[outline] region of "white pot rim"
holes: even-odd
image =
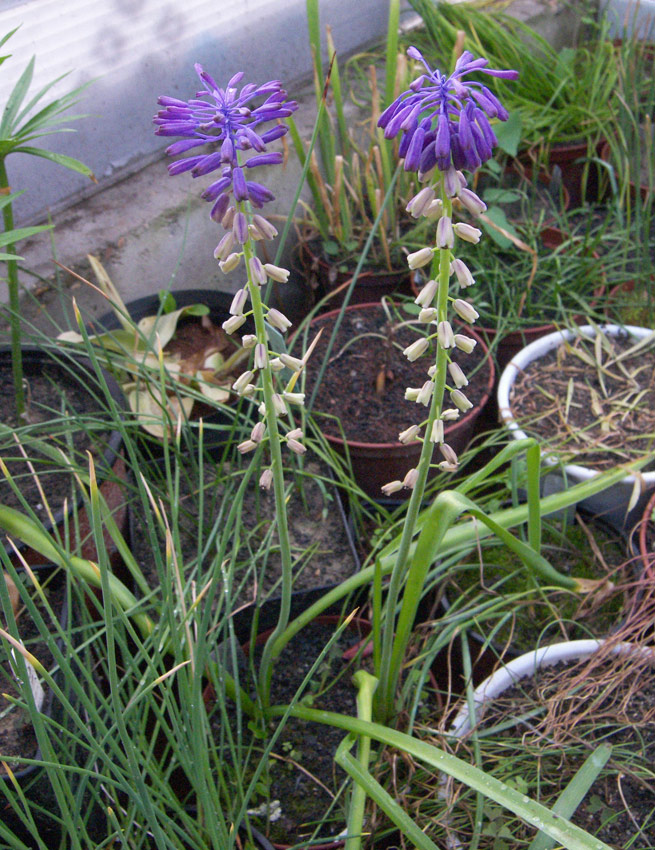
[[[476,687],[473,693],[474,702],[476,709],[500,694],[520,680],[534,674],[537,669],[553,665],[564,661],[581,660],[590,656],[606,643],[606,639],[582,639],[551,644],[529,651],[506,663]],[[633,652],[640,652],[651,658],[655,665],[655,649],[621,641],[610,648],[611,655],[622,655]],[[457,737],[462,737],[470,731],[468,706],[464,705],[455,718],[450,728],[450,733]]]
[[[655,330],[633,326],[624,326],[613,324],[606,324],[597,327],[589,325],[580,326],[575,329],[563,329],[543,336],[526,346],[512,358],[503,371],[498,385],[497,396],[499,415],[504,425],[508,428],[515,439],[524,439],[528,437],[514,418],[510,405],[510,393],[519,372],[538,357],[556,348],[564,341],[582,335],[594,339],[598,329],[611,336],[618,336],[626,333],[637,340],[651,336],[655,337]],[[545,463],[552,466],[561,465],[564,471],[576,480],[585,481],[595,477],[599,472],[578,464],[563,464],[554,454],[544,456]],[[639,480],[643,482],[647,489],[655,484],[655,471],[639,474]],[[626,476],[621,483],[631,487],[635,484],[636,476],[632,474]]]

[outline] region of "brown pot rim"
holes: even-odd
[[[485,354],[483,362],[489,364],[489,375],[486,391],[474,406],[462,417],[444,429],[444,436],[460,428],[463,424],[475,419],[491,396],[495,381],[495,369],[493,360],[490,356],[488,347],[479,332],[467,325],[465,330],[472,335],[482,348]],[[405,453],[412,444],[407,445],[398,442],[388,443],[377,443],[346,440],[324,433],[325,438],[335,446],[343,446],[347,445],[357,449],[367,449],[373,451],[379,451]],[[369,302],[361,304],[351,305],[346,308],[346,312],[373,308],[380,309],[380,302]],[[313,319],[311,325],[318,319],[332,318],[340,313],[340,309],[338,308]],[[416,441],[416,445],[420,445],[420,441]]]

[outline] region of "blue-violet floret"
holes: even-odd
[[[462,79],[467,75],[476,71],[504,79],[517,79],[518,72],[511,70],[495,70],[487,68],[488,60],[483,58],[475,59],[469,51],[463,52],[449,76],[431,69],[420,52],[414,47],[409,47],[408,54],[411,58],[421,61],[428,71],[411,83],[410,89],[399,96],[381,115],[378,124],[384,129],[386,138],[393,138],[403,132],[398,155],[405,160],[404,167],[406,171],[430,172],[435,166],[444,173],[451,169],[473,171],[490,158],[497,141],[488,119],[507,120],[508,113],[495,95],[480,82]]]
[[[258,166],[280,163],[283,158],[281,152],[269,152],[266,145],[286,135],[288,128],[280,122],[261,133],[260,125],[289,117],[297,108],[297,102],[287,100],[287,94],[280,81],[274,80],[259,86],[247,84],[238,91],[238,84],[244,76],[243,72],[237,73],[229,80],[225,89],[220,88],[214,79],[197,63],[194,67],[205,88],[196,93],[196,98],[187,102],[168,96],[158,97],[158,103],[163,107],[152,120],[157,126],[156,135],[183,137],[167,148],[167,155],[176,156],[206,145],[210,146],[209,151],[175,161],[169,167],[169,174],[174,175],[189,171],[195,178],[218,170],[221,176],[204,191],[203,198],[213,202],[211,217],[219,222],[228,210],[230,190],[236,201],[249,200],[256,209],[274,198],[270,190],[261,184],[247,179],[246,172]],[[254,151],[254,155],[240,163],[237,151]],[[264,101],[255,107],[253,100],[264,97]]]

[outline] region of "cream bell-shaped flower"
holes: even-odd
[[[390,496],[399,491],[403,489],[403,483],[399,480],[394,480],[382,486],[381,490],[385,496]]]
[[[438,280],[429,280],[421,290],[416,298],[414,303],[424,308],[428,308],[432,305],[438,289]]]
[[[246,319],[245,315],[232,315],[230,318],[222,323],[222,327],[224,331],[228,334],[232,334],[240,327],[245,323]]]
[[[457,389],[450,392],[450,396],[451,400],[456,407],[464,413],[469,410],[474,406],[462,391]]]
[[[423,267],[431,262],[433,257],[434,251],[432,248],[424,247],[418,251],[409,254],[407,258],[408,265],[411,270]]]
[[[457,389],[467,386],[469,382],[459,364],[451,361],[448,365],[448,370]]]
[[[263,266],[264,272],[274,281],[280,283],[287,283],[290,273],[290,271],[284,268],[266,262]]]
[[[457,348],[465,352],[470,354],[476,346],[477,342],[476,340],[472,338],[465,335],[459,334],[454,334],[454,341]]]
[[[414,442],[419,438],[420,432],[420,427],[417,425],[413,425],[398,434],[398,440],[404,444],[408,444]]]
[[[268,468],[262,472],[259,481],[259,486],[263,489],[268,490],[271,488],[273,481],[273,474],[272,469]]]
[[[452,226],[455,233],[462,240],[476,245],[480,240],[482,233],[480,230],[466,223],[459,222]]]
[[[427,338],[421,337],[408,346],[403,351],[403,353],[411,363],[416,360],[425,353],[429,346],[429,342]]]

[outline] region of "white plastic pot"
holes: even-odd
[[[520,680],[534,675],[537,670],[563,662],[579,661],[589,657],[601,647],[604,641],[590,639],[556,643],[530,651],[508,662],[481,683],[474,691],[475,714],[478,721],[484,713],[485,706]],[[460,739],[469,733],[471,729],[468,707],[465,703],[458,713],[450,729],[450,733]],[[643,653],[651,659],[651,663],[655,665],[655,651],[649,647],[641,647],[628,643],[618,643],[611,648],[611,655],[623,655],[629,653]],[[465,846],[455,832],[450,832],[448,840],[449,850],[465,850]],[[448,786],[448,777],[443,773],[440,777],[441,795],[448,800],[451,792]]]
[[[566,329],[549,334],[528,345],[515,355],[502,373],[497,392],[498,407],[501,420],[510,430],[514,438],[522,439],[528,436],[517,423],[511,409],[510,395],[517,375],[531,363],[559,346],[565,340],[570,340],[580,334],[592,339],[596,336],[596,329],[591,326],[582,326],[574,330]],[[591,513],[602,516],[618,528],[629,526],[628,508],[635,487],[636,479],[634,475],[629,475],[610,488],[580,502],[580,506]],[[560,491],[567,487],[588,480],[598,474],[596,470],[575,464],[562,465],[554,455],[547,455],[544,462],[558,468],[544,477],[543,486],[544,495]],[[639,477],[641,495],[629,515],[636,517],[641,515],[648,497],[646,492],[655,486],[655,472],[644,472]],[[619,336],[625,334],[636,340],[644,338],[655,332],[649,329],[631,326],[605,325],[600,328],[608,336]]]
[[[604,640],[586,639],[584,640],[566,641],[537,648],[509,661],[478,685],[473,694],[476,714],[479,719],[484,710],[484,705],[511,687],[518,681],[533,675],[539,669],[565,661],[578,661],[591,655],[603,644]],[[464,705],[455,718],[450,730],[451,734],[461,738],[471,730],[468,707]],[[628,643],[620,643],[611,648],[612,654],[622,654],[635,650],[634,646]]]

